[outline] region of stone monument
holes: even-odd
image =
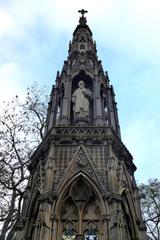
[[[46,122],[45,137],[31,158],[29,167],[30,175],[24,196],[21,214],[15,226],[16,232],[14,240],[146,240],[145,228],[141,213],[138,190],[134,176],[136,169],[132,156],[123,143],[121,138],[116,101],[113,87],[110,83],[108,74],[103,71],[102,65],[100,60],[98,60],[96,44],[93,40],[92,33],[87,23],[85,15],[86,11],[82,9],[78,25],[73,33],[73,38],[69,45],[69,53],[67,59],[64,63],[61,73],[57,72],[56,82],[52,89],[51,94]]]

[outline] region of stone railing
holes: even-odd
[[[96,127],[98,126],[92,127],[79,127],[81,126],[75,127],[70,127],[66,126],[68,127],[54,127],[52,130],[52,135],[58,137],[81,137],[79,138],[86,136],[84,137],[95,138],[107,138],[113,136],[113,132],[110,127]]]

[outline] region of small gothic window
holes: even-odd
[[[97,231],[96,227],[95,226],[94,222],[92,223],[91,221],[88,225],[88,228],[85,234],[85,240],[98,240]]]
[[[76,237],[76,232],[75,232],[73,227],[74,225],[74,223],[73,222],[69,220],[66,224],[64,230],[64,231],[62,235],[62,239],[65,240],[74,240]]]

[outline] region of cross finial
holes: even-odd
[[[83,9],[77,11],[82,14],[82,18],[83,18],[85,13],[88,13],[88,11]]]

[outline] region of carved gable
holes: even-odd
[[[57,192],[58,191],[71,179],[76,175],[80,173],[83,174],[92,180],[101,190],[102,192],[104,187],[103,184],[102,182],[101,184],[100,178],[97,173],[96,170],[96,166],[95,168],[94,163],[87,152],[87,151],[83,145],[80,145],[77,150],[72,159],[68,162],[68,166],[66,169],[65,173],[61,182],[57,188]]]

